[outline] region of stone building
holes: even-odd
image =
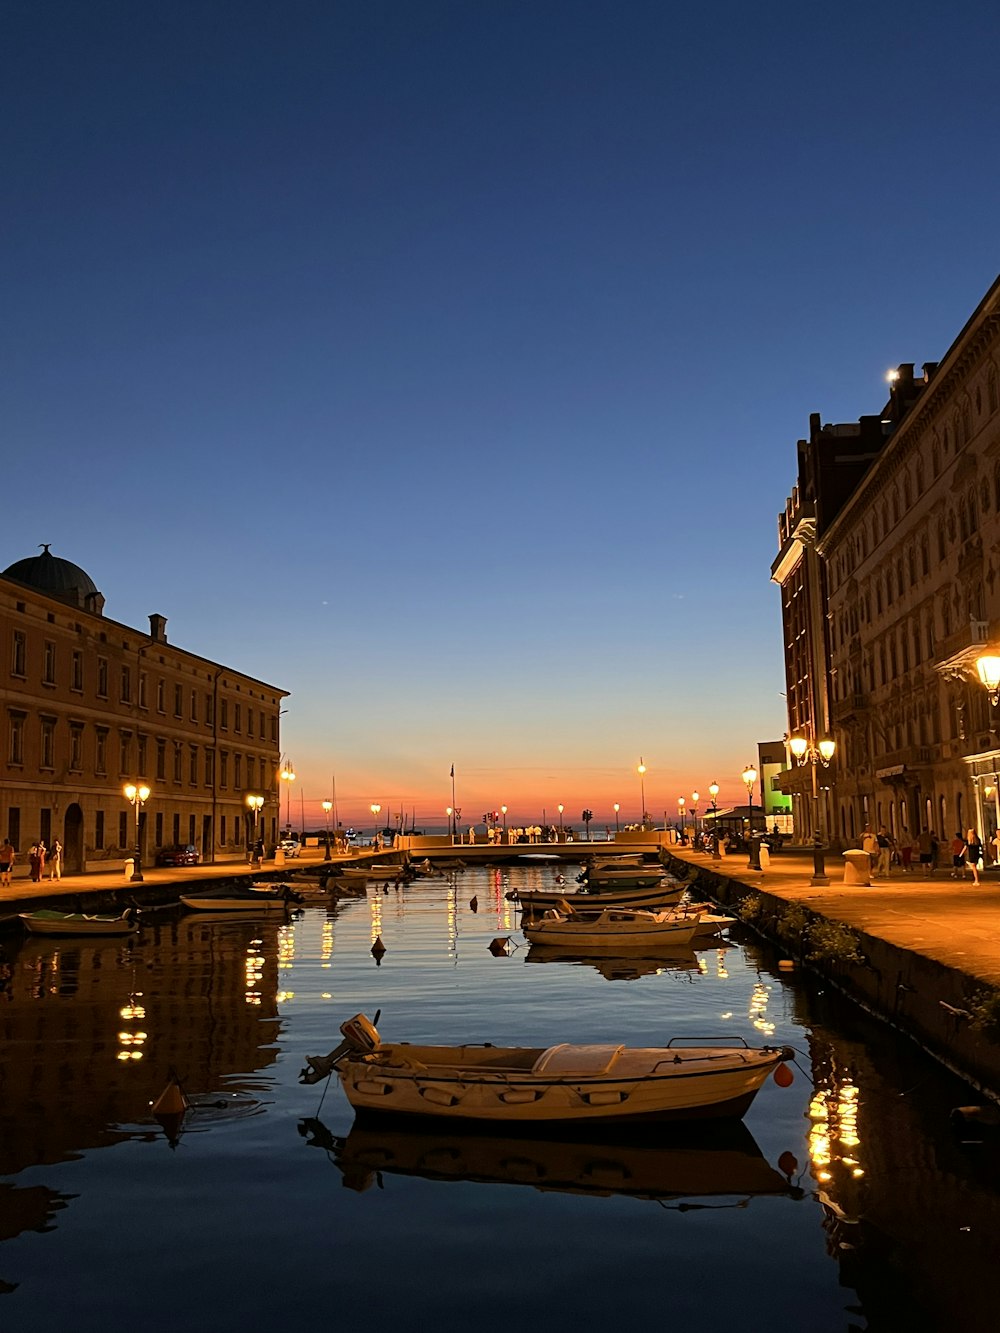
[[[832,736],[838,746],[829,768],[808,764],[788,778],[804,840],[817,832],[842,846],[856,845],[864,825],[884,826],[899,839],[930,826],[941,838],[975,826],[987,843],[996,831],[1000,720],[977,674],[976,659],[1000,648],[1000,280],[996,281],[940,363],[925,363],[919,377],[907,363],[892,374],[889,400],[878,418],[862,418],[856,425],[824,427],[813,417],[809,442],[799,442],[799,481],[779,519],[779,551],[771,575],[781,588],[790,735],[803,734],[813,747],[820,736]]]
[[[276,838],[280,703],[287,692],[167,643],[165,617],[151,614],[148,631],[139,631],[104,616],[104,599],[91,578],[75,564],[52,555],[46,545],[40,555],[16,562],[0,574],[0,668],[4,735],[0,789],[0,827],[17,847],[23,865],[26,848],[40,836],[49,847],[57,837],[64,847],[64,869],[69,873],[121,863],[136,845],[135,812],[123,793],[124,784],[141,782],[152,790],[138,821],[144,861],[166,846],[193,843],[207,862],[241,853],[253,828],[245,797],[252,794],[265,796],[260,832],[271,843]]]

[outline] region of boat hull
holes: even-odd
[[[271,897],[260,893],[240,897],[180,895],[180,902],[191,910],[217,913],[222,912],[239,912],[257,914],[263,912],[284,912],[287,907],[286,899],[282,896]]]
[[[115,917],[88,916],[84,914],[65,914],[40,911],[32,913],[19,913],[20,919],[28,931],[34,934],[50,936],[86,935],[111,936],[121,936],[135,933],[139,927],[135,919],[127,915]]]
[[[610,1124],[632,1121],[683,1121],[710,1118],[742,1118],[768,1074],[786,1057],[781,1050],[738,1048],[677,1048],[555,1047],[545,1051],[508,1051],[492,1048],[439,1048],[408,1046],[381,1046],[373,1056],[346,1059],[338,1068],[345,1094],[357,1114],[408,1116],[454,1121],[525,1123]],[[516,1067],[516,1060],[532,1060],[523,1070]]]
[[[659,910],[675,905],[681,901],[685,890],[683,885],[672,881],[646,888],[610,888],[597,891],[570,891],[526,890],[516,896],[524,914],[537,914],[566,902],[574,908],[593,909],[611,905],[652,910]]]
[[[696,935],[697,921],[693,919],[644,924],[605,922],[593,923],[576,920],[571,916],[537,920],[533,923],[523,923],[522,930],[529,943],[616,954],[634,950],[670,947],[685,948]]]

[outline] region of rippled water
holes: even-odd
[[[9,1328],[33,1328],[71,1317],[75,1328],[310,1328],[368,1319],[400,1329],[588,1328],[606,1322],[680,1320],[704,1330],[993,1328],[990,1282],[1000,1209],[998,1145],[961,1146],[948,1131],[948,1109],[976,1097],[891,1033],[806,979],[777,972],[776,959],[752,941],[658,960],[569,961],[526,948],[507,890],[551,884],[556,870],[530,867],[500,872],[481,869],[333,905],[318,897],[293,922],[156,915],[134,941],[8,942],[13,974],[0,1000],[0,1317]],[[379,1009],[386,1039],[543,1045],[564,1040],[662,1044],[674,1036],[736,1037],[795,1045],[803,1071],[789,1090],[766,1083],[741,1126],[619,1134],[582,1141],[355,1128],[339,1085],[299,1086],[304,1056],[329,1051],[345,1016]],[[148,1108],[174,1070],[195,1102],[173,1147]],[[387,950],[377,966],[370,949],[377,936]]]

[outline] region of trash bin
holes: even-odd
[[[124,876],[127,881],[131,879],[134,872],[134,858],[127,858],[124,863]]]
[[[286,855],[283,849],[279,846],[275,851],[274,860],[274,865],[277,867],[281,867],[285,865]]]
[[[851,849],[843,852],[844,868],[843,884],[853,886],[871,886],[871,863],[869,853],[859,849]]]
[[[761,839],[759,842],[759,854],[760,866],[763,871],[769,869],[770,859],[770,851],[767,843]]]

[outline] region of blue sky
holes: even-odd
[[[449,766],[455,762],[466,807],[590,805],[603,822],[612,799],[639,807],[635,765],[645,758],[647,806],[658,810],[716,777],[730,800],[755,742],[784,731],[778,594],[767,576],[807,414],[850,421],[883,405],[890,365],[939,359],[997,274],[996,59],[1000,19],[984,4],[842,5],[531,2],[87,4],[8,3],[2,28],[3,292],[4,566],[48,542],[95,577],[113,618],[140,625],[160,611],[174,642],[291,690],[284,739],[310,803],[326,796],[334,772],[343,802],[414,808],[425,822],[450,799]]]

